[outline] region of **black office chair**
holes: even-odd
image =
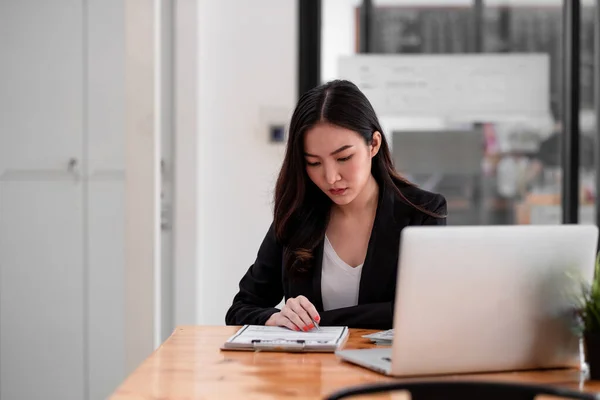
[[[370,394],[380,394],[385,392],[402,391],[409,392],[411,400],[452,400],[456,399],[465,400],[532,400],[541,395],[551,396],[555,399],[600,400],[600,394],[586,393],[574,390],[553,386],[495,382],[463,381],[424,381],[422,382],[409,382],[405,383],[397,382],[361,385],[340,390],[329,395],[325,400],[335,400]]]

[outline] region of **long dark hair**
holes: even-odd
[[[361,135],[367,144],[371,143],[374,132],[378,131],[381,135],[381,145],[377,154],[373,157],[371,173],[379,184],[392,188],[400,199],[429,215],[438,216],[412,203],[405,197],[400,188],[414,185],[398,174],[394,168],[388,145],[374,109],[369,101],[356,85],[346,80],[335,80],[314,88],[302,95],[291,118],[286,152],[282,167],[276,183],[274,205],[274,227],[277,238],[284,245],[284,267],[292,272],[302,272],[309,269],[314,250],[325,234],[332,202],[310,179],[306,173],[304,153],[304,133],[318,123],[325,122],[354,131]]]

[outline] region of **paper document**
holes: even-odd
[[[313,351],[335,352],[346,340],[349,332],[347,327],[327,327],[321,326],[320,329],[314,329],[308,332],[302,332],[293,331],[287,328],[255,325],[244,325],[236,334],[229,338],[222,348],[226,350],[282,351],[302,351],[306,352]]]
[[[394,334],[394,329],[389,329],[391,330],[382,331],[367,335],[363,335],[364,338],[367,338],[371,340],[371,342],[378,344],[387,345],[391,345],[392,343],[393,338]]]

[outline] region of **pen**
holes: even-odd
[[[314,320],[314,317],[313,319],[311,315],[310,317],[312,321],[312,322],[318,331],[319,330],[320,330],[319,324]]]
[[[250,342],[254,344],[257,343],[261,344],[262,343],[293,343],[304,344],[306,340],[299,340],[301,339],[295,340],[280,339],[276,340],[268,340],[254,339]]]

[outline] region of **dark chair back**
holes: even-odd
[[[362,385],[339,390],[325,398],[329,400],[337,400],[361,395],[374,394],[397,391],[406,391],[412,400],[524,400],[533,400],[540,396],[550,396],[555,400],[566,399],[589,400],[600,400],[600,396],[594,393],[587,393],[570,389],[554,386],[499,382],[461,381],[421,381],[417,382],[396,382]]]

